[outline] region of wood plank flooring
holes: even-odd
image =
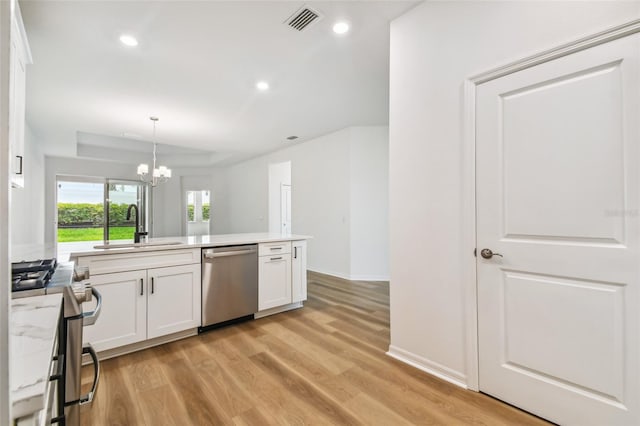
[[[82,411],[82,425],[268,425],[272,424],[349,425],[468,425],[542,425],[544,421],[482,394],[463,390],[384,355],[389,343],[389,296],[387,283],[353,282],[309,272],[308,299],[304,308],[212,331],[190,338],[101,362],[102,378],[94,405]],[[83,383],[88,386],[92,378],[91,368],[84,368]]]

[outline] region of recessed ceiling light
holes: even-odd
[[[265,81],[260,81],[256,83],[256,88],[261,91],[265,91],[269,89],[269,84]]]
[[[344,34],[348,32],[350,27],[348,23],[343,21],[341,22],[334,23],[333,30],[336,34]]]
[[[120,36],[119,40],[125,45],[130,47],[134,47],[138,45],[138,42],[136,38],[130,35],[124,34]]]

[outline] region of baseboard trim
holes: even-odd
[[[265,310],[258,312],[254,314],[254,319],[259,319],[271,315],[291,310],[296,309],[303,307],[303,302],[297,302],[285,305]]]
[[[351,280],[349,276],[345,274],[333,271],[322,270],[320,269],[315,269],[307,268],[308,271],[325,275],[327,275],[347,280]]]
[[[330,271],[315,269],[307,268],[307,270],[312,272],[335,277],[351,281],[388,281],[390,280],[389,276],[371,275],[351,275]]]
[[[386,281],[390,281],[390,280],[389,276],[373,275],[351,275],[350,280],[355,281],[373,281],[377,282]]]
[[[466,376],[459,372],[427,359],[392,345],[390,345],[387,355],[402,362],[412,366],[427,373],[465,389],[469,389],[466,383]]]

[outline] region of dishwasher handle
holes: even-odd
[[[202,255],[206,259],[211,259],[221,257],[223,257],[241,255],[255,253],[258,251],[254,249],[250,249],[248,250],[229,251],[225,252],[207,252]]]

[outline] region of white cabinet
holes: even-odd
[[[101,351],[141,341],[146,339],[147,296],[145,290],[145,284],[147,277],[147,270],[97,275],[91,276],[91,283],[102,295],[103,305],[98,319],[95,324],[83,328],[83,338],[85,342],[90,342],[97,351]]]
[[[259,312],[288,305],[298,304],[290,307],[299,307],[301,302],[307,300],[307,243],[305,239],[289,242],[265,243],[259,244],[259,293],[258,304]],[[273,310],[261,315],[268,315],[276,312]]]
[[[101,294],[103,299],[101,314],[95,324],[84,328],[84,340],[91,343],[98,352],[103,351],[191,329],[196,329],[201,323],[201,268],[200,263],[187,264],[145,269],[123,272],[92,274],[91,282]],[[99,271],[106,270],[113,265],[115,255],[88,256],[76,260],[79,265],[103,265],[105,269],[95,268]],[[144,258],[148,258],[147,265],[157,265],[159,256],[142,256],[130,255],[131,264],[138,266],[145,264]],[[183,251],[175,250],[172,258],[170,253],[165,253],[164,261],[179,260],[184,255]],[[120,270],[127,269],[127,262],[120,258]]]
[[[10,84],[9,133],[11,168],[11,186],[20,188],[24,186],[24,150],[26,99],[26,65],[32,63],[31,56],[18,3],[16,2],[11,26],[10,45]]]
[[[307,300],[307,251],[307,245],[306,240],[302,240],[298,241],[292,241],[292,302],[299,302]]]
[[[258,309],[260,311],[292,303],[292,288],[291,284],[292,280],[291,257],[291,243],[287,242],[276,245],[270,245],[260,244],[259,249],[259,274]],[[274,252],[274,254],[267,254]]]
[[[201,288],[201,264],[193,264],[173,267],[151,269],[147,271],[147,338],[153,338],[200,326],[201,314],[200,292]]]

